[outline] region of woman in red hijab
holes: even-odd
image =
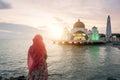
[[[36,35],[33,40],[33,43],[30,47],[28,53],[28,69],[29,71],[28,76],[28,80],[48,80],[48,76],[47,65],[46,60],[47,56],[46,52],[47,54],[45,46],[43,42],[42,36],[40,35]]]

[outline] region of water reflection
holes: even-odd
[[[45,41],[48,55],[47,63],[48,62],[49,80],[106,80],[108,76],[109,77],[113,77],[117,79],[118,80],[120,80],[120,51],[119,49],[108,46],[86,46],[79,46],[61,45],[56,45],[51,42],[47,41]],[[28,47],[31,43],[30,40],[26,41],[27,40],[17,40],[18,41],[16,44],[16,40],[3,40],[1,43],[0,52],[0,75],[7,75],[5,76],[12,75],[20,75],[27,74],[27,67],[26,58]],[[15,47],[11,47],[12,44]],[[21,43],[25,43],[26,44],[21,44]],[[19,48],[16,47],[20,46],[19,47]]]
[[[91,56],[92,62],[98,62],[99,56],[99,47],[97,46],[93,46],[90,48],[89,49],[91,53],[92,51]]]
[[[80,80],[78,79],[85,80],[94,80],[98,79],[103,80],[110,76],[114,76],[112,75],[114,74],[110,72],[113,70],[113,72],[116,71],[115,68],[119,68],[120,68],[120,66],[116,67],[112,67],[113,66],[109,67],[111,64],[112,66],[111,61],[112,63],[116,61],[116,59],[112,58],[115,57],[117,57],[117,60],[118,62],[120,58],[115,55],[116,54],[116,52],[113,57],[113,50],[114,51],[115,51],[114,48],[107,47],[103,46],[61,46],[62,50],[60,54],[61,54],[62,58],[61,56],[61,62],[60,60],[61,67],[58,67],[62,69],[60,74],[62,74],[61,78],[60,79],[64,80],[68,79],[69,80]],[[113,75],[118,75],[116,72],[115,74]],[[120,72],[117,71],[119,73],[120,73]]]
[[[71,80],[75,79],[79,79],[79,78],[83,80],[86,78],[86,73],[84,72],[85,70],[85,66],[88,61],[87,62],[88,58],[87,59],[88,54],[84,52],[88,51],[87,50],[87,47],[81,46],[74,46],[71,50],[72,53],[71,58],[72,62],[71,60],[71,72],[72,72],[71,76]]]
[[[120,56],[120,50],[119,49],[108,46],[106,46],[106,50],[105,50],[107,55],[106,62],[110,61],[109,62],[109,64],[120,64],[120,57],[116,57],[119,56]]]

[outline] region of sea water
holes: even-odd
[[[109,77],[112,77],[118,79],[116,80],[120,80],[120,51],[118,48],[110,47],[112,46],[102,45],[81,46],[67,45],[61,45],[53,44],[52,41],[48,40],[44,40],[46,47],[48,56],[47,61],[48,65],[48,69],[49,75],[48,74],[49,80],[105,80]],[[27,71],[28,73],[27,66],[27,54],[29,46],[32,44],[32,40],[28,39],[1,39],[0,42],[0,76],[8,77],[13,76],[19,76],[23,75],[27,76]]]

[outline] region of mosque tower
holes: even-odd
[[[107,21],[106,34],[106,39],[109,40],[112,35],[111,30],[111,23],[110,16],[108,16]]]

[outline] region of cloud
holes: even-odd
[[[42,30],[38,29],[25,25],[19,24],[5,23],[0,23],[0,39],[7,39],[18,38],[22,38],[26,39],[27,38],[31,38],[36,34],[42,34],[45,32]]]
[[[7,9],[11,8],[11,5],[10,4],[5,2],[1,0],[0,1],[0,9]]]
[[[6,30],[4,30],[0,29],[0,32],[8,33],[12,33],[12,31]]]
[[[49,0],[43,0],[45,1],[38,0],[36,1],[41,1],[41,3],[39,2],[37,3],[42,4],[39,6],[43,6],[41,7],[47,10],[45,11],[53,12],[57,14],[63,13],[65,15],[72,16],[70,17],[75,17],[75,18],[79,16],[80,18],[81,16],[85,17],[85,16],[93,18],[95,14],[96,15],[101,16],[101,17],[107,14],[107,15],[109,14],[113,14],[113,13],[115,14],[120,13],[120,4],[119,6],[120,0],[92,0],[94,1],[88,0],[73,0],[75,1],[69,0],[63,0],[65,1],[57,0],[53,0],[49,2]]]
[[[47,30],[47,26],[49,26],[49,24],[59,24],[62,26],[67,26],[71,28],[72,28],[73,24],[77,21],[78,17],[82,22],[84,22],[86,26],[86,28],[90,28],[95,25],[95,26],[102,27],[106,28],[106,21],[107,15],[110,15],[111,17],[112,26],[117,27],[119,27],[120,23],[119,24],[120,14],[120,4],[119,6],[120,0],[92,0],[94,1],[88,0],[51,0],[4,0],[0,0],[0,5],[1,7],[1,3],[4,4],[10,3],[15,8],[9,10],[8,13],[1,10],[1,16],[0,14],[1,21],[6,22],[16,23],[20,24],[24,24],[29,25],[34,27],[39,26],[38,28],[42,29],[43,30]],[[113,27],[114,31],[116,30]],[[101,30],[102,32],[104,31],[102,30]],[[118,29],[117,31],[119,32]],[[8,14],[9,12],[9,16]]]

